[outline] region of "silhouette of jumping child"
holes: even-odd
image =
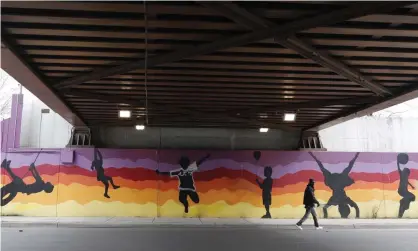
[[[270,210],[271,200],[271,195],[273,183],[272,174],[272,169],[269,165],[264,168],[264,176],[266,177],[262,183],[257,179],[256,180],[257,183],[262,190],[262,195],[263,205],[265,206],[266,212],[266,214],[261,218],[271,218]]]
[[[327,209],[331,206],[337,206],[340,214],[342,218],[348,218],[350,211],[349,205],[350,206],[356,209],[356,218],[359,218],[360,214],[360,211],[358,206],[352,199],[348,197],[344,189],[350,185],[354,184],[354,180],[349,176],[349,174],[356,160],[360,153],[356,153],[355,157],[350,161],[348,166],[344,169],[342,173],[332,173],[324,168],[323,164],[310,152],[309,154],[314,158],[321,170],[323,174],[325,182],[325,185],[332,189],[332,196],[323,208],[324,218],[328,218],[328,213]]]
[[[408,191],[408,184],[412,189],[416,189],[415,188],[409,181],[410,169],[405,167],[402,171],[400,165],[400,163],[404,165],[408,163],[409,159],[408,155],[404,153],[400,153],[402,154],[398,154],[397,161],[397,166],[400,177],[399,187],[398,190],[398,194],[402,197],[404,197],[400,200],[400,204],[398,216],[400,218],[404,217],[403,216],[405,211],[408,210],[411,202],[415,201],[415,195]]]
[[[181,169],[175,170],[168,172],[160,172],[157,168],[156,173],[159,175],[167,175],[171,177],[177,176],[179,180],[179,201],[183,204],[185,209],[184,213],[188,213],[189,209],[189,204],[187,199],[188,195],[194,203],[199,203],[199,197],[196,191],[195,184],[194,186],[193,172],[197,171],[199,166],[210,157],[209,153],[207,156],[198,161],[191,164],[189,158],[182,156],[179,161],[179,165],[181,166]]]
[[[34,178],[35,178],[35,182],[31,184],[25,184],[22,178],[19,177],[13,173],[10,167],[11,161],[4,159],[1,165],[2,169],[3,167],[12,179],[11,183],[8,184],[1,188],[1,206],[5,206],[16,197],[18,192],[28,195],[38,193],[43,191],[47,193],[51,193],[55,187],[49,182],[44,182],[36,169],[34,163],[30,164],[29,170]]]
[[[92,161],[91,170],[96,170],[97,176],[97,180],[102,182],[105,186],[105,190],[104,197],[109,198],[111,197],[108,195],[109,183],[110,182],[112,186],[115,190],[121,187],[114,184],[112,177],[106,176],[104,171],[103,164],[103,158],[99,150],[98,149],[94,149],[94,160]]]

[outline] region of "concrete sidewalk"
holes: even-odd
[[[283,228],[294,228],[297,219],[244,219],[208,218],[150,218],[128,217],[34,217],[7,217],[1,217],[1,227],[38,227],[42,226],[63,227],[108,228],[129,228],[152,227],[260,227]],[[382,229],[386,228],[411,229],[418,229],[418,219],[320,219],[320,224],[326,228],[371,228]],[[303,225],[307,228],[313,228],[313,221],[310,219]]]

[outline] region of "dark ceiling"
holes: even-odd
[[[418,2],[254,2],[146,2],[28,2],[2,1],[2,42],[16,54],[89,125],[130,125],[139,121],[152,126],[193,127],[220,127],[253,128],[259,127],[282,128],[289,127],[306,129],[366,107],[418,86]],[[118,119],[118,109],[132,109],[136,121]],[[297,112],[296,122],[283,122],[283,112]]]

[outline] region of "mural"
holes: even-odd
[[[1,186],[2,203],[0,208],[2,215],[52,216],[128,216],[151,217],[218,217],[287,218],[298,218],[307,212],[303,200],[306,184],[311,179],[315,179],[315,197],[324,208],[317,212],[319,218],[370,218],[391,217],[418,218],[418,204],[415,200],[418,175],[418,153],[399,154],[393,153],[286,152],[272,151],[222,151],[166,150],[74,149],[74,159],[68,163],[63,163],[63,154],[67,149],[45,152],[18,152],[2,153]]]
[[[1,206],[5,206],[10,202],[16,197],[18,193],[29,195],[42,192],[50,193],[53,191],[54,187],[50,182],[46,182],[42,179],[37,170],[34,163],[31,164],[27,172],[22,176],[26,176],[27,173],[30,172],[35,180],[36,181],[30,184],[25,184],[22,178],[18,177],[10,168],[11,160],[4,159],[1,164],[1,168],[4,168],[11,179],[10,183],[7,184],[1,188]]]
[[[109,198],[111,197],[108,195],[109,181],[115,190],[121,187],[120,186],[116,186],[114,183],[113,179],[110,177],[105,175],[105,172],[103,166],[103,158],[99,150],[98,149],[94,149],[94,160],[92,161],[91,168],[92,171],[96,170],[97,176],[97,181],[101,181],[104,184],[105,188],[104,197]]]
[[[408,191],[408,184],[412,189],[416,189],[415,188],[409,181],[410,172],[411,172],[409,168],[404,167],[402,171],[399,164],[405,165],[407,164],[409,160],[409,156],[406,154],[402,153],[398,155],[397,160],[397,166],[400,178],[398,193],[402,198],[400,201],[400,204],[398,216],[400,218],[402,218],[406,210],[408,210],[411,202],[415,201],[415,195]]]
[[[324,181],[325,185],[329,187],[332,191],[332,195],[326,204],[323,208],[324,218],[328,218],[328,213],[327,211],[329,207],[334,205],[338,207],[339,212],[342,218],[348,218],[350,211],[349,206],[354,207],[356,211],[356,218],[360,218],[360,212],[358,207],[356,203],[346,195],[345,188],[354,184],[354,180],[349,176],[349,174],[353,167],[355,162],[359,155],[358,152],[353,159],[349,163],[347,167],[340,173],[332,173],[325,168],[321,161],[318,160],[313,153],[309,153],[317,163],[324,177]]]
[[[270,210],[271,202],[271,193],[273,185],[272,172],[273,172],[271,167],[267,166],[264,169],[264,174],[265,178],[263,182],[261,183],[257,177],[256,181],[259,186],[262,190],[262,201],[264,206],[266,210],[266,214],[261,218],[271,218]]]
[[[168,175],[172,177],[176,176],[179,181],[179,200],[184,206],[184,212],[187,213],[189,212],[189,206],[187,198],[188,196],[195,203],[199,203],[199,197],[195,187],[195,183],[193,177],[193,172],[198,171],[198,167],[206,160],[211,156],[207,154],[207,156],[198,161],[191,164],[189,158],[184,156],[180,157],[179,164],[181,169],[174,170],[169,172],[160,172],[157,168],[156,173],[159,175]]]

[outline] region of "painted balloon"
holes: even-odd
[[[258,161],[259,160],[261,156],[261,152],[259,151],[254,151],[253,156],[256,161]]]
[[[400,164],[404,164],[408,163],[409,159],[409,156],[405,153],[402,153],[398,154],[398,155],[397,159]]]

